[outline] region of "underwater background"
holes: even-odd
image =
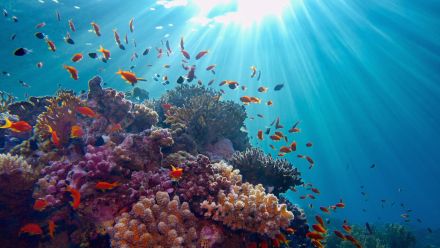
[[[404,241],[409,247],[440,247],[440,196],[440,166],[440,56],[440,1],[418,1],[279,0],[267,1],[227,0],[162,0],[158,1],[140,0],[121,1],[117,0],[2,0],[0,6],[8,12],[1,17],[0,90],[16,97],[16,101],[24,101],[30,96],[55,96],[60,89],[71,90],[78,94],[89,89],[89,80],[98,74],[107,87],[123,92],[131,92],[134,87],[148,91],[151,106],[159,115],[159,123],[163,123],[167,113],[153,99],[160,99],[168,91],[186,84],[224,92],[220,98],[244,105],[247,115],[239,134],[228,130],[229,140],[246,133],[251,144],[278,159],[284,137],[277,143],[267,134],[260,140],[257,133],[272,128],[271,135],[275,130],[273,123],[278,118],[285,127],[284,134],[298,143],[298,152],[313,158],[313,163],[289,152],[280,155],[298,169],[306,186],[297,185],[295,192],[289,190],[284,194],[288,200],[304,209],[310,228],[319,214],[328,222],[329,236],[321,243],[327,247],[350,247],[350,242],[336,239],[332,230],[341,229],[344,220],[355,226],[352,234],[366,247],[406,247],[397,243],[369,244],[365,228],[366,222],[384,236],[387,228],[401,228],[415,236],[416,242]],[[181,37],[184,37],[184,49],[192,54],[188,66],[196,64],[196,80],[180,84],[175,81],[181,76],[187,79],[190,68],[182,68]],[[24,247],[52,247],[48,238],[43,242],[34,237],[19,236]],[[131,71],[147,81],[139,81],[133,86],[115,73],[119,70]],[[260,237],[242,242],[234,240],[236,247],[263,247]],[[46,41],[35,36],[35,32],[42,32],[56,44],[56,52],[49,51]],[[345,208],[323,213],[318,207],[334,205],[342,200]],[[74,66],[80,74],[75,81],[62,65]],[[98,50],[101,46],[111,51],[111,59],[103,61]],[[232,112],[221,115],[223,126],[236,119]],[[315,199],[300,199],[312,189],[320,189]],[[243,96],[256,96],[261,103],[247,103]],[[124,50],[115,43],[114,32],[117,28]],[[17,48],[33,50],[22,56],[13,55]],[[297,122],[301,132],[297,134],[286,131]],[[96,35],[90,22],[99,24],[101,36]],[[82,53],[83,59],[76,63],[71,60],[75,53]],[[311,238],[302,246],[318,247]],[[403,231],[390,232],[385,235],[401,237]],[[2,141],[14,132],[2,130]],[[10,221],[2,214],[1,225],[8,226]],[[295,247],[295,242],[281,243],[280,247]],[[75,44],[64,42],[68,31]],[[197,53],[205,50],[209,52],[194,60]],[[73,20],[76,32],[70,28],[68,20]],[[133,133],[133,127],[123,127],[127,133]],[[167,54],[166,40],[170,45],[171,54]],[[133,20],[134,30],[130,31],[129,20]],[[232,247],[214,243],[211,247]],[[2,145],[2,154],[11,150]],[[91,58],[88,53],[97,53],[98,58]],[[2,119],[6,118],[7,109],[3,109]],[[14,137],[21,142],[29,137]],[[18,226],[26,225],[26,220],[21,220]],[[159,59],[158,48],[164,49]],[[99,246],[90,241],[88,247]],[[215,64],[214,70],[204,69]],[[86,126],[95,124],[84,120]],[[128,33],[128,44],[123,40]],[[268,175],[259,175],[262,181]],[[269,246],[277,246],[270,240]],[[44,219],[39,212],[38,220]],[[192,106],[188,101],[182,105]],[[41,28],[35,26],[44,22]]]

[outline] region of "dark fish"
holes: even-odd
[[[150,50],[150,48],[146,48],[142,54],[143,56],[148,55],[148,54]]]
[[[10,77],[8,76],[12,76],[11,75],[10,73],[6,71],[2,71],[2,75]]]
[[[237,85],[238,84],[230,84],[228,85],[230,89],[236,89]]]
[[[259,81],[261,76],[261,69],[258,73],[257,81]]]
[[[429,233],[432,233],[433,232],[431,228],[428,227],[427,229]]]
[[[18,18],[16,16],[12,16],[12,20],[15,22],[18,22]]]
[[[22,80],[19,80],[19,82],[23,87],[28,88],[31,86]]]
[[[215,80],[213,79],[208,82],[208,86],[212,85],[213,84]]]
[[[88,52],[88,56],[93,59],[96,59],[98,57],[97,53],[93,52],[89,53]]]
[[[172,51],[170,47],[168,39],[166,42],[166,47],[169,53],[170,53],[171,55]]]
[[[375,164],[373,164],[369,167],[371,168],[375,168]]]
[[[280,124],[280,121],[279,116],[276,121],[275,127],[276,129],[280,129],[284,127],[284,126]]]
[[[4,17],[7,17],[8,15],[8,13],[6,9],[3,9],[3,13]]]
[[[107,59],[103,57],[101,59],[102,62],[107,63]]]
[[[17,35],[14,33],[10,38],[11,40],[15,40],[15,39]]]
[[[19,48],[15,50],[14,53],[15,56],[23,56],[32,52],[33,51],[26,48]]]
[[[37,37],[39,39],[43,39],[47,36],[43,33],[41,32],[37,32],[35,33],[35,37]]]
[[[417,221],[420,223],[422,223],[421,219],[417,218]]]
[[[284,86],[284,84],[279,84],[275,86],[274,89],[276,91],[277,91],[281,90]]]
[[[130,65],[130,70],[132,70],[136,67],[133,65],[131,67]]]
[[[65,39],[66,43],[73,45],[74,44],[75,44],[74,40],[71,38],[67,38]]]
[[[125,50],[125,47],[122,43],[117,46],[122,50]]]
[[[95,146],[101,146],[105,144],[105,141],[103,137],[101,136],[97,138],[95,142]]]
[[[179,76],[176,82],[179,84],[182,84],[183,83],[185,79],[181,76]]]
[[[276,119],[269,125],[272,126],[273,126],[276,121]]]
[[[56,17],[58,21],[62,21],[61,20],[60,14],[58,10],[56,10]]]
[[[271,128],[269,127],[270,128],[266,128],[265,134],[268,135],[269,135]]]
[[[368,222],[367,221],[365,225],[369,235],[372,235],[373,233],[372,229]]]

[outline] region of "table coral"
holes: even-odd
[[[255,148],[250,148],[243,152],[236,152],[228,162],[236,168],[240,170],[240,172],[243,176],[243,180],[254,184],[262,183],[267,188],[272,190],[271,192],[277,195],[286,191],[291,187],[294,187],[302,184],[299,171],[286,159],[275,159],[270,156],[265,154],[261,149]]]
[[[197,220],[191,211],[187,202],[180,203],[179,198],[175,197],[171,200],[167,192],[157,192],[155,196],[149,197],[143,197],[134,205],[129,213],[124,213],[117,219],[116,223],[109,231],[111,238],[111,247],[118,247],[128,248],[140,247],[197,247],[198,239],[197,229],[198,225]]]

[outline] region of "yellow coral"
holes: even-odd
[[[181,204],[177,195],[171,200],[167,192],[157,192],[155,196],[150,198],[142,197],[138,202],[134,204],[130,213],[124,213],[118,218],[116,224],[108,230],[111,235],[111,241],[112,247],[124,247],[128,248],[141,247],[196,247],[197,243],[197,220],[190,210],[187,202]]]
[[[59,91],[56,98],[50,99],[46,111],[39,115],[38,118],[35,131],[38,136],[43,140],[44,140],[50,137],[49,126],[56,132],[62,146],[67,143],[70,137],[70,132],[72,126],[77,124],[77,118],[76,107],[80,106],[81,102],[72,92],[66,91]]]

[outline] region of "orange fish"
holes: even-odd
[[[307,156],[305,156],[306,160],[308,161],[310,165],[309,169],[311,169],[313,167],[314,163],[313,159],[311,157]]]
[[[290,241],[286,239],[286,238],[281,232],[280,234],[276,234],[275,237],[281,244],[289,245],[288,244]]]
[[[71,132],[71,138],[79,138],[83,136],[84,134],[84,132],[80,126],[76,125],[74,125],[73,127],[72,125]]]
[[[306,237],[311,238],[309,239],[323,240],[324,238],[320,233],[316,232],[308,232],[307,234],[306,232]]]
[[[106,190],[110,190],[120,185],[121,184],[117,182],[111,183],[102,181],[98,181],[100,182],[96,183],[95,188],[103,191]]]
[[[297,145],[296,141],[293,141],[290,146],[290,147],[292,151],[296,151],[297,147]]]
[[[119,71],[115,73],[121,75],[121,78],[134,86],[138,81],[146,81],[146,80],[142,78],[138,78],[134,73],[129,71],[125,71],[119,70]]]
[[[42,229],[41,229],[40,225],[33,223],[29,223],[20,228],[19,235],[22,233],[28,233],[30,235],[42,235],[43,233]]]
[[[347,233],[351,233],[352,229],[349,225],[345,224],[343,224],[342,227]]]
[[[329,208],[324,207],[320,207],[320,210],[326,213],[330,213],[328,209]]]
[[[101,36],[100,29],[99,25],[94,22],[91,22],[91,23],[93,30],[97,36]]]
[[[314,247],[317,248],[323,248],[324,247],[320,241],[318,240],[312,240],[311,242]]]
[[[63,66],[70,74],[72,79],[77,80],[78,80],[79,76],[78,75],[78,71],[75,67],[66,65],[63,65]]]
[[[74,55],[71,60],[74,62],[78,62],[82,60],[83,56],[81,53],[78,53],[74,54]]]
[[[312,227],[314,230],[320,233],[326,233],[327,231],[322,225],[318,224],[313,224]]]
[[[259,130],[257,136],[259,140],[263,140],[263,131],[261,130]]]
[[[290,147],[282,146],[279,151],[283,153],[289,153],[293,151],[289,148]]]
[[[312,147],[313,144],[311,142],[307,142],[309,143],[306,143],[306,147]]]
[[[53,239],[54,239],[54,235],[56,226],[54,221],[53,220],[49,220],[48,223],[49,236]]]
[[[272,148],[274,151],[275,149],[274,145],[270,144],[270,146],[269,144],[270,148]]]
[[[346,236],[345,238],[344,233],[343,235],[340,231],[336,230],[334,232],[336,236],[342,239],[342,240],[346,240]]]
[[[266,92],[267,92],[268,88],[266,87],[261,86],[261,87],[258,88],[258,91],[263,93]]]
[[[7,118],[5,118],[5,123],[2,127],[1,125],[0,128],[5,129],[9,129],[14,132],[26,132],[32,130],[32,126],[28,124],[28,123],[24,121],[12,122]]]
[[[114,124],[109,125],[109,131],[110,133],[122,131],[122,126],[118,123]]]
[[[267,103],[268,107],[269,106],[273,105],[272,99],[271,101],[270,99]]]
[[[251,102],[251,98],[248,96],[242,96],[244,97],[240,97],[240,101],[244,103],[246,105],[250,103]]]
[[[204,50],[202,51],[201,51],[197,54],[195,58],[196,58],[196,60],[200,59],[201,58],[207,54],[208,52],[208,50]]]
[[[318,223],[322,226],[324,227],[325,225],[324,226],[324,221],[323,221],[322,217],[321,217],[318,215],[316,215],[315,218]]]
[[[60,147],[60,141],[57,134],[55,130],[53,130],[51,126],[48,125],[48,129],[50,134],[51,134],[52,141],[55,146]]]
[[[252,103],[261,103],[261,99],[260,99],[257,97],[250,97]]]
[[[175,180],[179,180],[182,176],[183,172],[183,168],[176,168],[172,165],[171,164],[172,169],[169,174],[171,178]]]
[[[102,53],[105,60],[109,60],[111,55],[110,51],[102,47],[102,45],[100,45],[100,49],[97,51]]]
[[[73,208],[76,209],[79,207],[80,203],[80,201],[81,195],[79,191],[69,186],[68,185],[66,191],[69,192],[70,192],[71,196],[73,199],[74,200],[70,203]]]
[[[320,194],[320,191],[316,188],[311,188],[312,192],[317,193],[315,194]]]
[[[300,129],[296,127],[299,125],[300,121],[297,121],[292,127],[292,128],[287,131],[290,133],[296,133],[300,131]]]
[[[38,211],[42,211],[47,207],[48,203],[45,199],[42,199],[40,198],[36,200],[33,206],[33,209]]]
[[[54,52],[56,51],[56,47],[54,42],[53,41],[48,39],[49,38],[46,38],[46,42],[48,46],[48,49]]]
[[[90,108],[86,106],[82,107],[83,106],[78,106],[77,108],[76,106],[76,111],[81,114],[88,117],[93,118],[97,118],[97,114]]]
[[[289,234],[293,234],[297,231],[293,228],[290,227],[286,229],[286,232]]]
[[[134,31],[134,27],[133,23],[134,19],[132,18],[131,20],[130,18],[129,25],[130,32],[133,32]]]
[[[284,134],[282,132],[276,131],[275,134],[276,135],[282,138],[284,137]]]
[[[345,204],[341,202],[339,204],[338,202],[335,206],[339,208],[344,208],[345,206]]]
[[[275,135],[271,135],[270,138],[275,141],[278,141],[282,138],[279,136]]]

